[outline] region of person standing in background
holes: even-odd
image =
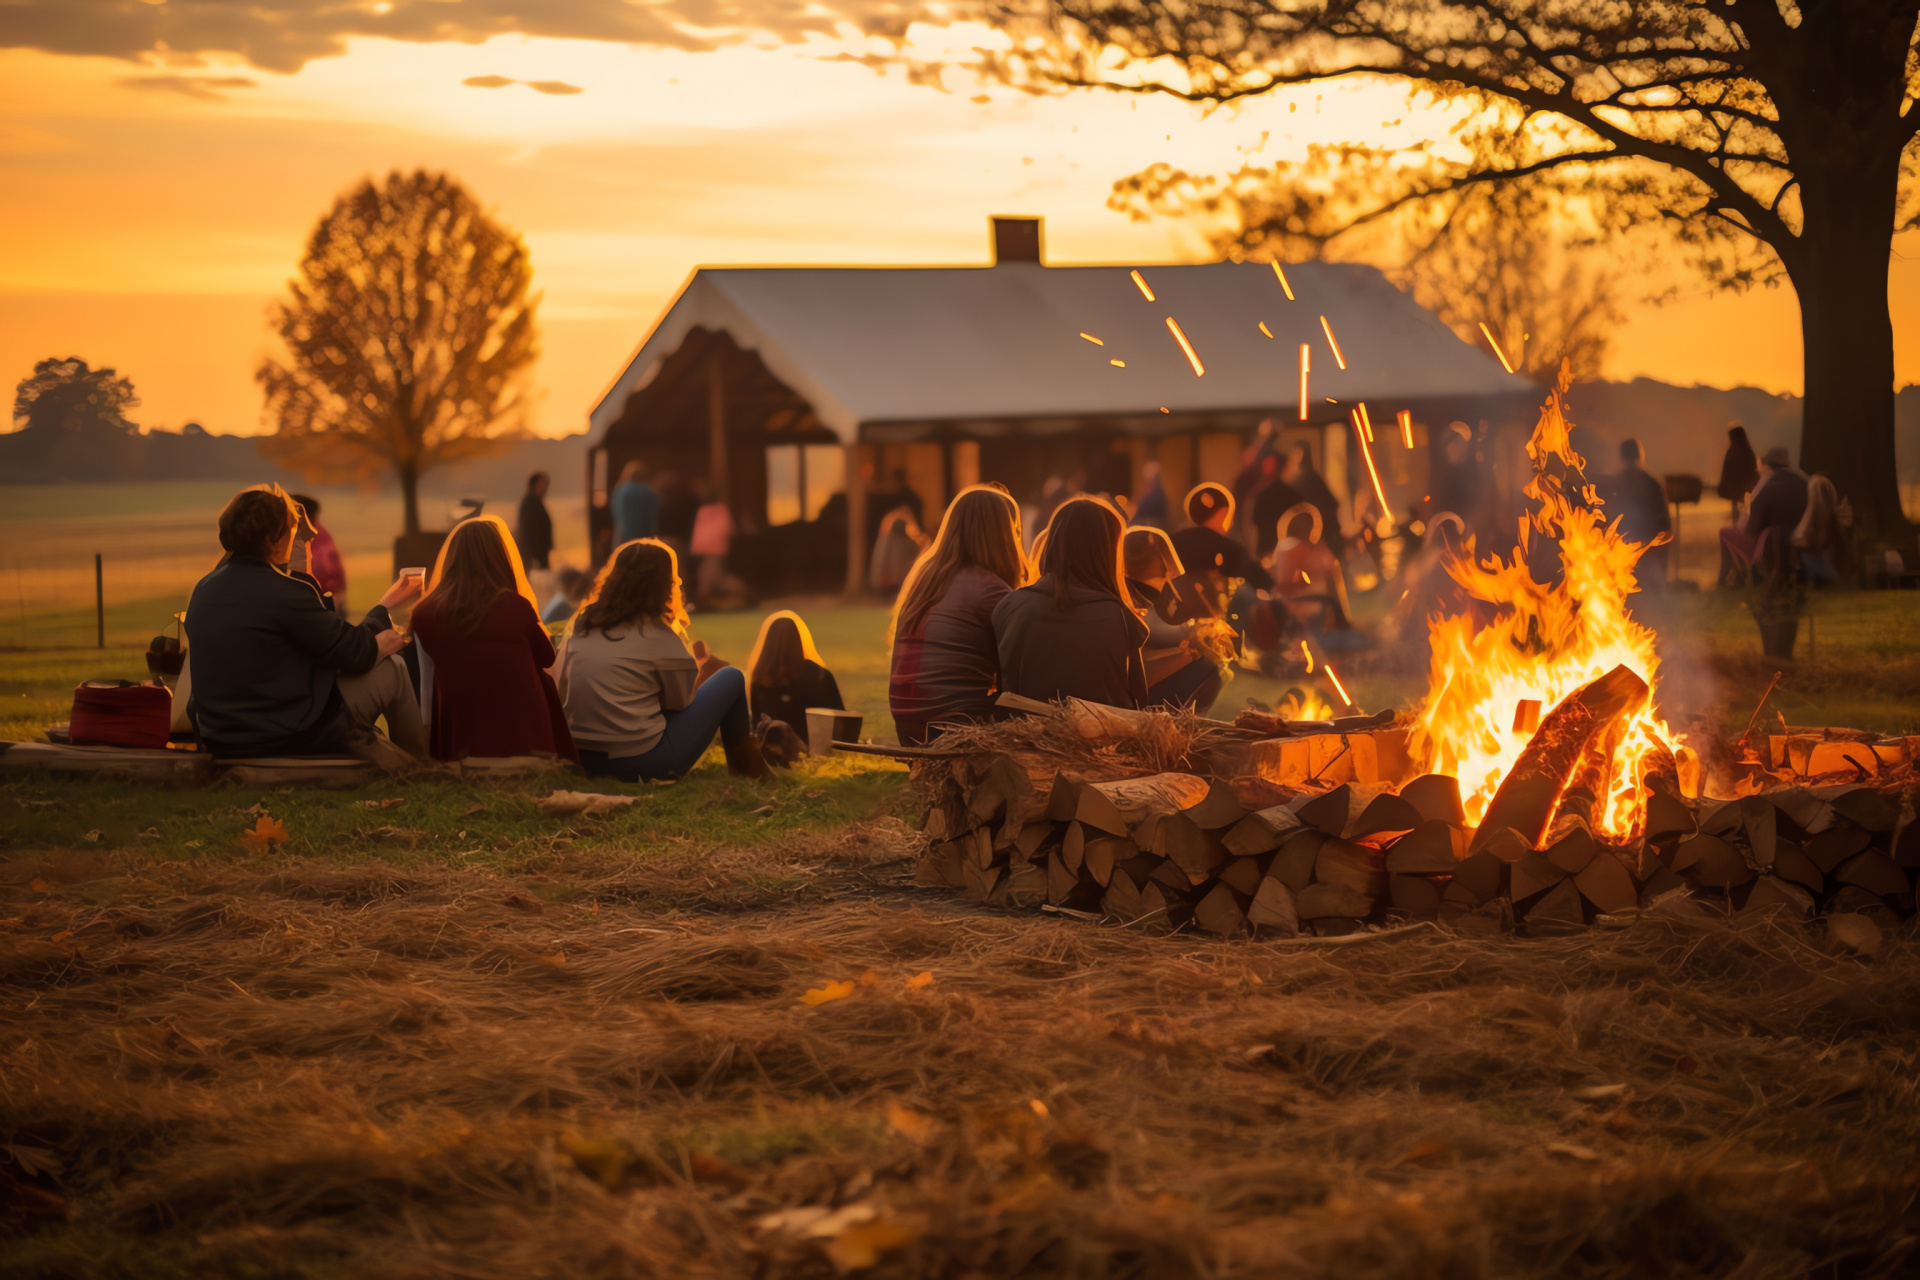
[[[332,536],[320,522],[321,503],[312,496],[295,494],[292,499],[303,508],[315,534],[308,546],[310,554],[310,567],[306,570],[318,583],[323,592],[332,594],[344,607],[347,582],[343,559]]]
[[[735,529],[729,506],[714,496],[709,486],[702,484],[702,501],[695,512],[690,541],[690,549],[696,560],[696,602],[705,603],[720,586]]]
[[[1663,485],[1642,468],[1642,448],[1636,439],[1628,438],[1619,446],[1620,470],[1602,479],[1596,487],[1603,498],[1602,519],[1608,521],[1618,518],[1621,536],[1645,547],[1636,576],[1641,589],[1658,588],[1666,579],[1668,544],[1653,545],[1656,539],[1671,531],[1671,517]]]
[[[515,539],[524,566],[529,569],[547,570],[554,542],[552,521],[543,500],[550,487],[550,477],[545,471],[536,471],[530,476],[519,506]]]
[[[657,487],[660,499],[657,536],[675,550],[676,555],[690,557],[693,524],[700,504],[700,498],[679,472],[670,470],[659,475]]]
[[[1740,518],[1740,507],[1760,478],[1756,456],[1742,424],[1738,421],[1729,424],[1728,433],[1729,443],[1723,459],[1722,469],[1716,492],[1730,503],[1729,524],[1736,524]]]
[[[1780,539],[1790,539],[1808,510],[1809,483],[1807,477],[1792,467],[1789,452],[1783,447],[1775,446],[1761,459],[1759,483],[1753,488],[1745,521],[1720,529],[1722,552],[1719,583],[1729,585],[1763,556],[1762,538],[1771,530]]]
[[[643,466],[638,459],[628,460],[621,470],[618,484],[611,495],[609,503],[613,519],[613,541],[615,549],[637,539],[654,537],[658,530],[660,501],[657,492],[645,481]]]

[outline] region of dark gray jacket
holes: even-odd
[[[258,560],[231,558],[198,582],[190,597],[185,624],[190,643],[192,684],[190,712],[203,744],[216,755],[252,756],[311,753],[338,748],[332,722],[343,717],[343,706],[335,691],[335,676],[364,674],[379,660],[377,635],[391,626],[385,606],[375,605],[360,625],[352,625],[326,605],[315,586]]]
[[[1147,688],[1141,649],[1148,636],[1148,626],[1126,605],[1108,593],[1074,585],[1065,610],[1056,603],[1053,580],[1050,575],[1027,587],[1009,592],[995,609],[992,622],[997,641],[1001,691],[1047,701],[1068,696],[1124,708],[1137,708],[1147,701]]]

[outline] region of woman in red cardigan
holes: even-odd
[[[542,623],[513,538],[500,518],[482,515],[457,525],[442,548],[426,595],[412,612],[412,627],[424,657],[422,686],[429,715],[429,748],[434,759],[544,755],[578,759],[555,685],[548,672],[555,659],[555,649]]]

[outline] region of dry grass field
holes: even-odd
[[[12,814],[0,876],[0,1270],[11,1276],[1060,1276],[1097,1277],[1868,1276],[1910,1274],[1919,1237],[1920,950],[1904,935],[1863,958],[1811,930],[1665,907],[1623,928],[1549,940],[1470,940],[1427,930],[1355,942],[1223,943],[982,908],[910,883],[916,843],[889,775],[841,762],[757,787],[707,769],[607,819],[540,819],[527,784],[422,783],[342,793],[155,792],[14,781],[0,791]],[[241,834],[264,811],[286,822],[288,845],[249,844]]]

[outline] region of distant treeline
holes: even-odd
[[[260,437],[212,434],[191,423],[182,432],[97,430],[75,433],[26,430],[0,435],[0,483],[21,484],[130,481],[233,481],[236,485],[274,481],[295,489],[305,484],[299,477],[266,461],[256,448]],[[487,497],[490,511],[520,494],[531,471],[549,471],[554,495],[564,498],[585,492],[585,437],[576,437],[519,441],[495,456],[449,464],[430,472],[434,492]]]

